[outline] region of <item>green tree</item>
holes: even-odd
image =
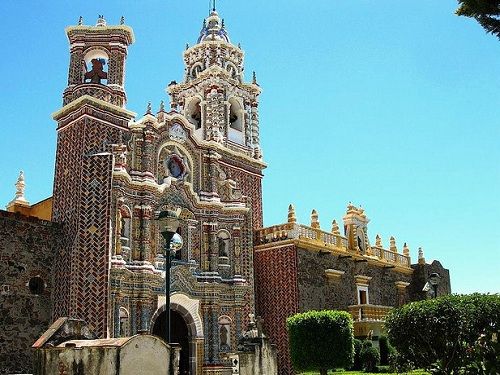
[[[500,0],[458,0],[459,6],[455,13],[458,15],[473,18],[488,32],[500,38]]]
[[[374,347],[372,345],[364,347],[363,348],[360,354],[363,365],[363,369],[367,372],[373,372],[377,370],[377,365],[379,364],[380,360],[380,355],[379,350],[378,350]]]
[[[321,375],[326,375],[328,370],[338,368],[349,368],[353,362],[353,322],[350,314],[343,311],[311,311],[303,313],[297,314],[287,319],[287,324],[291,358],[293,366],[298,372],[313,371],[319,371]]]
[[[393,310],[386,318],[386,324],[389,340],[395,347],[398,353],[397,361],[401,366],[407,364],[416,367],[422,367],[432,371],[436,374],[456,374],[460,373],[475,374],[496,374],[486,369],[497,369],[497,363],[491,363],[491,358],[498,358],[500,352],[490,352],[499,346],[489,344],[497,339],[500,328],[500,294],[490,295],[473,294],[464,296],[452,295],[430,300],[415,302]],[[487,358],[481,355],[481,350],[484,340],[490,340],[488,344]],[[485,369],[478,372],[471,368],[480,368]]]

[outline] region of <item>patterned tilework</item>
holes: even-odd
[[[242,194],[251,198],[253,227],[255,229],[262,228],[263,224],[262,207],[262,190],[261,177],[256,176],[238,169],[229,167],[224,167],[226,173],[229,177],[237,182],[237,187],[241,190]]]
[[[109,263],[109,223],[111,199],[111,177],[113,159],[111,155],[97,155],[84,158],[82,178],[80,215],[77,245],[73,249],[72,258],[71,308],[71,316],[84,319],[102,337],[106,337],[107,327],[107,317],[109,286],[108,277]]]
[[[56,259],[54,317],[67,316],[85,319],[101,336],[105,336],[107,331],[108,277],[109,221],[111,202],[112,156],[106,152],[110,144],[117,143],[120,137],[121,130],[90,118],[86,117],[59,130],[58,137],[54,191],[54,203],[53,220],[63,224],[64,234],[64,243]]]
[[[290,375],[294,374],[289,357],[287,329],[286,328],[286,318],[298,312],[297,266],[297,257],[295,245],[290,245],[281,247],[258,252],[256,252],[254,257],[255,265],[255,276],[257,295],[257,311],[264,321],[264,327],[272,342],[276,344],[278,349],[278,366],[280,375]]]

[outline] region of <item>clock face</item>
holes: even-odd
[[[169,157],[167,161],[167,165],[168,171],[170,175],[171,176],[178,179],[183,177],[185,173],[186,169],[183,160],[177,155],[174,154]]]

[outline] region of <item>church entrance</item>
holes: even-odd
[[[190,375],[189,365],[190,353],[190,347],[189,343],[190,341],[188,327],[182,316],[177,311],[171,310],[170,314],[171,326],[170,334],[172,343],[180,344],[181,348],[179,370],[179,375]],[[166,311],[164,311],[156,318],[152,332],[155,335],[165,339],[166,325]]]

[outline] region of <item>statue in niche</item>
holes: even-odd
[[[103,79],[107,79],[107,72],[104,72],[103,69],[105,63],[104,59],[91,59],[92,69],[86,73],[85,72],[84,81],[90,79],[90,83],[97,84],[101,84],[101,80]]]
[[[228,257],[227,242],[227,240],[228,239],[219,237],[218,240],[219,256],[224,257]]]
[[[220,350],[224,352],[226,352],[230,351],[230,341],[229,326],[228,324],[224,324],[220,326],[219,335],[219,340]]]

